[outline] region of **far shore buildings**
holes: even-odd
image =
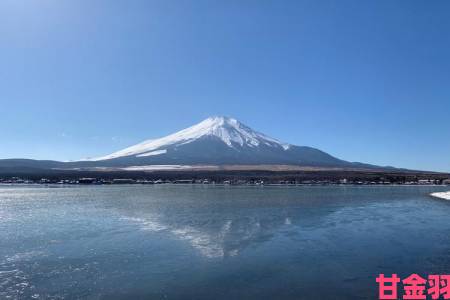
[[[181,178],[175,179],[161,178],[157,179],[153,178],[95,178],[91,177],[75,178],[41,178],[37,179],[13,177],[4,178],[0,177],[0,184],[58,184],[62,185],[75,184],[87,185],[94,184],[200,184],[207,185],[211,184],[238,185],[331,185],[335,184],[346,185],[387,185],[391,184],[404,185],[450,185],[450,180],[447,176],[441,177],[435,177],[431,176],[426,179],[425,175],[421,179],[415,178],[398,177],[394,178],[360,178],[312,179],[284,178],[280,177],[270,178],[221,178],[190,178],[192,179]]]

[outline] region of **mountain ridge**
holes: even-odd
[[[287,165],[318,168],[367,169],[394,169],[390,167],[382,167],[373,165],[342,160],[316,148],[305,146],[299,146],[283,142],[255,130],[233,118],[220,116],[214,116],[206,119],[192,126],[161,138],[147,140],[107,155],[95,158],[71,162],[45,161],[21,159],[0,160],[0,168],[33,168],[56,169],[103,168],[123,168],[147,166],[153,169],[159,165],[197,166],[206,165],[210,166],[239,165]]]

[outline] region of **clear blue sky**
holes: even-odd
[[[289,143],[317,147],[342,159],[417,169],[450,171],[450,1],[359,1],[336,0],[284,1],[243,0],[229,1],[72,0],[2,0],[0,7],[0,158],[24,157],[28,158],[70,160],[106,154],[146,139],[163,136],[196,123],[211,115],[232,116],[260,131]]]

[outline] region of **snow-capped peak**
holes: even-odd
[[[195,125],[175,133],[159,139],[149,140],[143,142],[103,157],[95,158],[90,160],[96,161],[128,156],[144,156],[159,155],[167,152],[165,148],[172,145],[180,145],[192,142],[202,137],[211,136],[218,138],[230,147],[257,147],[261,145],[276,147],[280,147],[286,150],[291,146],[277,140],[255,131],[233,118],[218,116],[208,118],[201,122]]]

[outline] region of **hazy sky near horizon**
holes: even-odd
[[[234,1],[66,0],[2,0],[0,7],[0,158],[27,158],[69,160],[104,155],[144,140],[163,136],[194,124],[212,115],[232,116],[255,129],[286,142],[316,147],[345,160],[426,170],[450,171],[450,1],[393,1],[327,0],[291,1],[238,0]]]

